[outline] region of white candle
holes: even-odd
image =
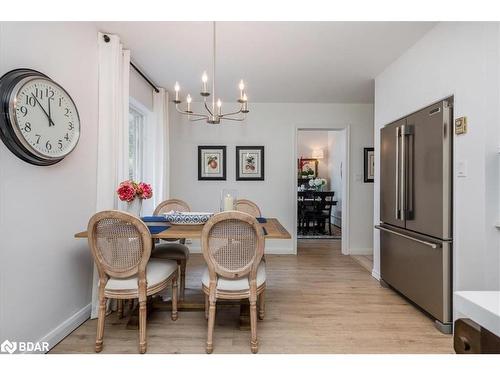
[[[224,211],[229,211],[233,210],[233,197],[229,194],[227,194],[224,199]]]
[[[243,80],[240,80],[239,86],[240,94],[240,100],[244,100],[244,90],[245,86]]]
[[[175,100],[178,101],[179,101],[179,96],[180,86],[178,82],[176,82],[174,87],[175,93]]]
[[[217,104],[217,115],[221,115],[221,108],[222,104],[221,99],[218,99]]]
[[[204,71],[202,77],[202,93],[207,93],[207,85],[208,77],[206,71]]]

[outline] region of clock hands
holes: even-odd
[[[36,96],[32,93],[32,97],[33,96],[35,100],[43,111],[44,113],[47,117],[49,121],[49,127],[55,125],[51,118],[51,117],[43,107],[39,101],[38,100]],[[49,100],[49,112],[50,110],[50,98]]]
[[[51,102],[51,98],[48,98],[48,113],[49,121],[49,125],[50,127],[50,123],[51,121],[53,125],[55,125],[53,121],[52,122],[51,113],[51,108],[50,104]]]

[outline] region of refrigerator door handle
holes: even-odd
[[[404,171],[405,186],[403,187],[404,195],[404,204],[403,208],[404,216],[405,220],[409,220],[413,219],[413,193],[414,195],[413,187],[414,183],[413,174],[413,158],[414,158],[413,154],[414,150],[413,151],[414,126],[410,124],[406,124],[404,128],[402,138],[403,136],[403,143],[407,141],[408,142],[405,149],[405,155],[403,155]]]
[[[396,168],[395,190],[396,194],[395,195],[396,200],[395,209],[395,216],[396,220],[400,220],[400,214],[401,210],[400,205],[400,183],[399,178],[400,174],[399,157],[399,143],[401,131],[401,127],[397,127],[396,130],[396,144],[395,157],[396,163],[395,170]]]
[[[375,225],[375,228],[380,230],[385,231],[398,236],[417,242],[425,245],[430,247],[434,249],[441,247],[441,244],[432,243],[427,241],[421,240],[401,233],[382,227],[379,225]]]
[[[398,194],[399,194],[400,202],[399,204],[401,212],[401,220],[406,220],[406,184],[407,184],[405,175],[406,171],[406,165],[405,139],[406,125],[402,125],[400,130],[401,148],[401,159],[399,163],[400,165],[400,172],[401,180],[399,186],[400,190]]]

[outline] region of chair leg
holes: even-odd
[[[216,311],[216,303],[215,299],[209,298],[209,307],[208,330],[206,348],[206,353],[209,354],[213,352],[213,336],[215,319]]]
[[[177,274],[172,280],[172,305],[171,320],[176,321],[178,317],[177,305],[178,295],[178,285],[177,281],[179,272],[177,270]]]
[[[117,302],[117,306],[118,318],[121,319],[123,318],[124,304],[124,300],[120,299],[118,299]]]
[[[143,354],[145,353],[147,348],[146,335],[146,329],[147,307],[147,302],[145,298],[144,299],[140,298],[139,303],[139,351],[142,355]]]
[[[180,270],[181,271],[180,276],[180,301],[183,301],[185,296],[185,290],[186,276],[186,272],[187,260],[185,259],[181,261]]]
[[[263,320],[265,315],[265,293],[266,292],[262,291],[258,299],[259,305],[259,309],[258,316],[259,320]]]
[[[209,297],[206,293],[205,295],[205,319],[208,320],[209,316]]]
[[[103,347],[103,339],[105,322],[106,310],[106,299],[104,295],[100,295],[99,298],[98,316],[97,329],[96,337],[95,350],[97,352],[101,352]]]
[[[257,301],[252,298],[250,300],[250,314],[251,336],[251,350],[254,354],[258,352],[257,330],[257,309],[256,302]]]

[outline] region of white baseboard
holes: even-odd
[[[276,248],[273,247],[269,248],[265,248],[265,254],[286,255],[295,255],[295,254],[292,248]],[[190,253],[195,254],[201,254],[201,247],[199,246],[195,246],[191,244],[190,246],[189,244],[189,249]]]
[[[78,311],[50,332],[43,337],[38,340],[38,342],[49,342],[49,350],[53,348],[57,344],[85,321],[90,318],[91,308],[91,304],[89,304]]]
[[[373,255],[373,249],[369,248],[370,249],[349,249],[349,255]]]
[[[374,269],[372,271],[372,277],[379,281],[380,281],[381,278],[379,273]]]

